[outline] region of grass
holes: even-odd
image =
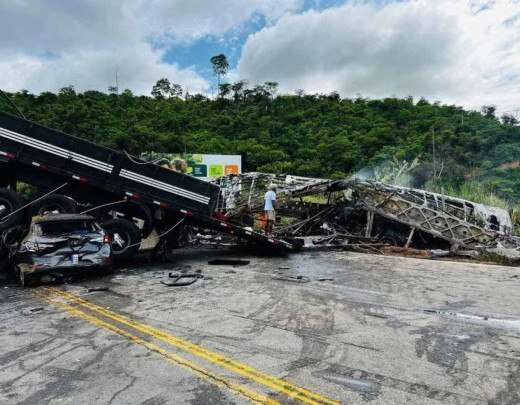
[[[328,201],[327,196],[323,194],[318,194],[316,195],[310,195],[302,197],[303,202],[316,203],[326,204]]]
[[[506,200],[498,196],[488,187],[476,181],[467,181],[458,187],[451,185],[443,185],[443,186],[433,183],[426,183],[426,189],[430,191],[451,196],[486,205],[510,210],[512,207]]]
[[[457,187],[452,185],[444,186],[432,183],[427,183],[425,188],[430,191],[447,195],[490,206],[502,208],[508,210],[511,216],[513,228],[512,233],[515,235],[520,235],[520,205],[511,203],[495,194],[491,188],[477,181],[468,181]]]

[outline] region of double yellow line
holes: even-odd
[[[82,318],[99,327],[116,333],[161,355],[171,361],[188,369],[203,378],[213,383],[227,388],[255,403],[264,404],[279,404],[275,400],[239,384],[234,383],[189,360],[188,360],[130,332],[135,331],[158,340],[175,348],[185,351],[191,355],[246,378],[251,381],[309,405],[339,405],[338,401],[332,400],[312,391],[295,386],[288,382],[264,373],[259,370],[204,348],[191,342],[146,324],[138,322],[81,298],[77,295],[54,288],[43,288],[34,291],[39,297],[65,310],[74,316]],[[107,321],[113,321],[127,328],[127,331]]]

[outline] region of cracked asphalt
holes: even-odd
[[[209,259],[241,256],[236,251],[180,250],[174,263],[155,265],[137,264],[104,277],[79,279],[70,284],[24,290],[5,282],[0,285],[0,404],[249,404],[256,395],[265,403],[418,404],[520,404],[520,268],[340,252],[299,253],[288,257],[245,257],[252,263],[241,267],[207,264]],[[206,277],[187,287],[167,287],[159,282],[168,278],[168,271],[200,271]],[[309,282],[272,279],[274,275],[308,277]],[[109,287],[106,291],[87,292],[91,287]],[[301,390],[301,397],[291,396]]]

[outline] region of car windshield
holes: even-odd
[[[69,234],[73,233],[80,234],[84,234],[89,233],[96,232],[98,229],[94,221],[82,220],[75,220],[71,221],[55,221],[43,222],[36,225],[36,234],[40,236],[57,236]]]

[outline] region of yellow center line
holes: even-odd
[[[183,339],[148,325],[135,321],[83,299],[74,294],[49,287],[48,291],[109,318],[140,332],[148,335],[173,346],[212,363],[220,367],[225,368],[249,379],[254,382],[284,394],[289,397],[310,405],[340,405],[339,401],[333,400],[306,389],[295,386],[288,382],[273,376],[264,373],[250,366],[246,365]]]
[[[100,328],[105,329],[118,334],[128,339],[134,343],[141,345],[152,351],[157,353],[164,357],[171,362],[181,366],[187,369],[207,381],[220,387],[229,389],[234,392],[241,395],[255,403],[265,405],[280,405],[280,403],[274,400],[252,390],[242,385],[231,382],[224,378],[176,354],[166,350],[159,346],[143,339],[96,317],[88,314],[70,305],[52,298],[41,291],[34,290],[34,294],[44,300],[63,309],[72,315],[83,319],[91,323]]]

